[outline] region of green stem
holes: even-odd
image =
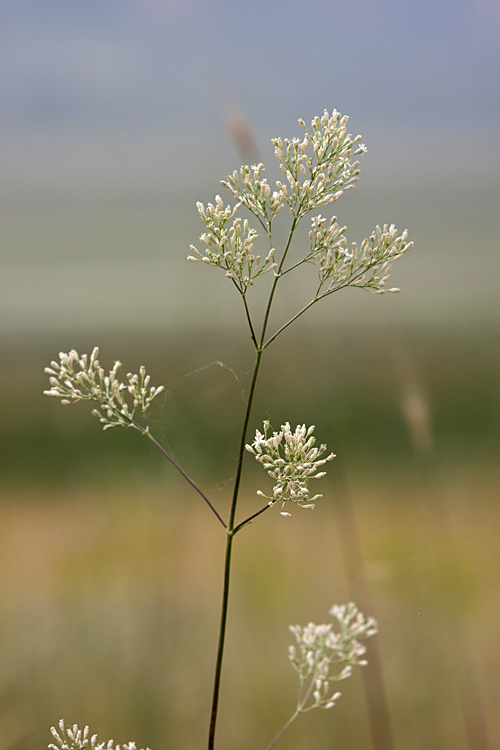
[[[221,673],[225,639],[229,594],[230,572],[231,563],[232,545],[234,532],[227,530],[227,538],[224,571],[224,583],[220,624],[218,648],[214,680],[212,708],[209,732],[208,749],[213,750],[214,746],[218,708],[220,688]]]
[[[244,527],[249,524],[257,517],[263,513],[271,507],[274,503],[270,502],[268,504],[250,516],[242,522],[236,526],[233,533],[235,534]]]
[[[222,664],[224,651],[229,595],[230,574],[233,538],[235,533],[234,525],[245,450],[246,438],[259,369],[262,356],[262,350],[258,348],[256,359],[241,436],[240,447],[230,515],[227,531],[227,535],[222,602],[218,648],[215,671],[212,706],[208,745],[208,750],[213,750],[214,746],[219,699]]]
[[[296,710],[280,730],[267,747],[266,750],[270,750],[284,732],[298,716],[300,712],[300,710],[298,707]]]
[[[275,276],[271,290],[264,318],[261,337],[261,348],[263,345],[264,341],[272,304],[277,284],[280,277],[282,268],[288,252],[296,226],[299,220],[294,217],[290,231],[287,243],[280,263],[278,268],[275,272]]]
[[[224,651],[228,606],[233,536],[240,527],[235,527],[235,518],[242,472],[243,462],[245,452],[246,438],[261,360],[263,352],[263,344],[277,284],[298,220],[294,218],[283,255],[273,282],[263,322],[260,345],[258,345],[253,335],[253,329],[250,324],[250,329],[254,345],[256,349],[256,359],[254,369],[241,436],[237,468],[229,520],[226,531],[227,535],[222,602],[218,647],[215,671],[212,706],[208,744],[208,750],[213,750],[214,746],[219,701],[221,674]],[[246,311],[246,300],[244,299]]]
[[[319,287],[314,298],[289,320],[276,331],[267,341],[262,347],[264,349],[283,331],[298,318],[317,302],[334,293],[352,284],[362,273],[366,273],[366,269],[350,276],[348,281],[340,285],[320,294],[322,283]],[[293,267],[284,272],[286,273],[293,268]]]
[[[250,330],[251,337],[256,350],[258,346],[253,326],[248,305],[246,298],[246,293],[242,293],[242,298],[248,323]]]
[[[267,348],[268,345],[283,331],[292,323],[304,313],[315,303],[319,300],[315,296],[312,301],[311,301],[295,315],[286,323],[277,330],[268,340],[263,346],[263,349]]]
[[[210,501],[194,482],[175,461],[170,455],[152,435],[147,431],[143,429],[136,423],[132,421],[133,426],[140,432],[148,437],[153,443],[171,463],[183,477],[191,486],[204,500],[223,526],[225,528],[227,528],[226,524]]]

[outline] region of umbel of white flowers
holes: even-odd
[[[50,375],[51,390],[44,391],[45,395],[61,398],[61,404],[68,405],[83,400],[99,403],[101,411],[94,409],[91,414],[99,418],[104,430],[117,426],[130,427],[136,426],[133,416],[138,408],[143,416],[154,398],[164,390],[163,386],[149,388],[150,376],[146,374],[145,368],[141,366],[138,374],[127,373],[127,382],[120,382],[117,375],[121,362],[117,361],[107,375],[98,360],[99,349],[95,346],[89,359],[86,353],[81,356],[74,349],[68,353],[60,352],[60,363],[51,362],[51,367],[45,368],[45,372]],[[140,428],[143,433],[148,431],[147,426]]]
[[[326,445],[315,446],[315,439],[312,435],[315,427],[297,426],[293,434],[288,422],[281,426],[281,432],[273,432],[272,437],[267,437],[270,426],[269,420],[263,422],[264,434],[257,430],[254,442],[246,448],[276,481],[271,498],[258,489],[257,494],[270,500],[270,506],[281,500],[283,508],[286,501],[294,502],[304,508],[315,508],[314,501],[323,496],[317,493],[310,499],[308,484],[309,480],[322,478],[326,472],[317,469],[335,458],[335,454],[331,453],[325,458],[320,458],[326,451]],[[280,511],[283,516],[292,515],[285,511]]]
[[[276,181],[276,191],[261,174],[265,169],[262,163],[250,167],[246,164],[220,184],[233,194],[235,206],[226,205],[218,194],[214,204],[197,203],[198,213],[208,229],[199,237],[206,247],[202,252],[193,245],[188,260],[222,268],[243,296],[259,276],[271,271],[280,277],[305,262],[317,265],[319,282],[316,300],[347,286],[362,288],[377,294],[401,291],[396,287],[384,289],[390,275],[392,262],[413,248],[413,242],[407,242],[407,229],[400,236],[394,225],[377,226],[368,239],[348,244],[344,233],[348,228],[339,226],[335,215],[329,222],[319,214],[313,217],[309,233],[310,249],[303,259],[289,268],[281,268],[276,261],[274,246],[261,255],[254,251],[254,244],[258,236],[256,230],[236,215],[241,206],[247,208],[260,223],[271,241],[271,224],[278,213],[287,205],[293,217],[293,229],[307,213],[337,201],[345,191],[352,189],[359,178],[359,161],[350,161],[351,157],[368,152],[359,135],[353,137],[347,130],[348,118],[334,110],[330,116],[326,109],[323,116],[313,118],[310,130],[301,118],[298,122],[305,132],[303,138],[273,139],[274,152],[286,181]]]
[[[299,674],[300,688],[297,709],[299,713],[315,708],[330,709],[342,693],[332,690],[330,683],[348,678],[352,673],[353,665],[367,665],[367,660],[361,658],[366,653],[366,647],[359,642],[378,633],[376,621],[371,617],[366,618],[352,602],[346,605],[334,605],[328,613],[338,620],[339,630],[335,631],[332,623],[317,625],[310,623],[304,627],[298,625],[290,626],[290,630],[295,636],[298,646],[289,646],[289,656],[291,663]]]
[[[118,745],[115,746],[113,740],[106,742],[99,742],[96,734],[89,738],[89,727],[87,726],[81,731],[76,724],[71,727],[66,725],[62,719],[59,723],[59,731],[52,727],[51,732],[57,744],[49,744],[49,750],[137,750],[136,743],[130,742],[122,746]]]

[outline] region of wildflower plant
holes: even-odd
[[[339,201],[343,193],[354,188],[359,176],[359,163],[355,158],[368,152],[359,135],[354,137],[347,131],[348,117],[325,110],[323,116],[314,118],[309,129],[301,119],[302,137],[271,140],[283,177],[272,186],[264,175],[264,164],[244,165],[221,182],[233,201],[226,204],[218,194],[213,204],[197,203],[198,214],[205,226],[200,238],[202,250],[193,245],[187,260],[222,269],[241,297],[255,358],[236,456],[236,468],[229,513],[224,517],[150,432],[146,411],[164,388],[152,386],[143,366],[137,374],[127,373],[125,381],[119,378],[120,361],[107,374],[99,363],[97,347],[89,357],[73,350],[64,354],[47,369],[51,388],[44,393],[59,398],[65,406],[83,400],[95,403],[94,413],[106,429],[117,426],[136,429],[156,446],[203,499],[223,529],[226,541],[221,612],[207,750],[214,749],[226,631],[233,543],[237,533],[279,502],[282,515],[288,517],[290,504],[313,509],[321,494],[310,495],[309,482],[324,477],[326,464],[335,457],[324,444],[316,445],[313,426],[298,425],[293,432],[288,421],[276,433],[266,419],[261,433],[257,428],[253,442],[248,442],[254,400],[263,354],[276,338],[311,307],[342,288],[353,287],[379,295],[400,290],[396,287],[386,289],[393,263],[412,248],[406,229],[400,234],[394,225],[377,226],[368,238],[358,242],[347,239],[347,227],[340,224],[335,215],[328,218],[318,212]],[[331,709],[341,694],[330,685],[349,676],[354,666],[365,664],[365,647],[360,641],[376,633],[377,627],[373,618],[365,618],[352,603],[330,609],[339,629],[330,624],[290,627],[298,645],[290,647],[289,658],[299,677],[300,687],[296,710],[267,748],[271,747],[297,716],[314,708]],[[272,311],[277,288],[285,275],[315,266],[316,288],[309,301],[283,324],[273,327]],[[256,491],[267,502],[241,521],[237,513],[245,453],[250,452],[275,483],[272,492]],[[97,744],[97,738],[60,723],[60,732],[52,730],[57,744],[51,749],[113,748],[113,742]],[[251,287],[265,276],[269,279],[268,296],[258,316],[247,303]],[[282,248],[276,248],[273,238],[273,222],[284,209],[291,217],[286,240]],[[298,225],[309,214],[308,246],[292,259],[292,247]],[[128,743],[122,750],[135,750],[135,743]],[[245,210],[250,216],[239,216]]]

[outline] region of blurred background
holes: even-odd
[[[225,0],[22,0],[0,4],[1,37],[2,265],[2,496],[0,516],[0,750],[31,750],[49,744],[49,727],[60,719],[89,725],[103,739],[188,750],[205,746],[219,613],[224,539],[216,521],[154,448],[129,430],[102,432],[85,405],[67,409],[41,395],[48,382],[42,370],[62,350],[88,351],[99,344],[103,365],[121,359],[125,372],[145,364],[155,383],[167,386],[151,415],[152,432],[201,486],[223,515],[228,512],[237,441],[253,359],[241,303],[222,273],[185,259],[203,228],[194,205],[222,191],[217,182],[242,163],[266,162],[268,179],[278,178],[270,138],[301,135],[296,120],[338,108],[367,145],[360,183],[334,207],[357,241],[385,222],[408,228],[416,249],[395,264],[391,281],[404,293],[382,297],[349,289],[320,304],[276,341],[264,363],[252,424],[315,423],[317,436],[339,455],[323,481],[324,498],[312,514],[297,509],[290,520],[270,511],[238,536],[218,737],[222,748],[264,748],[295,706],[296,676],[288,663],[289,623],[326,622],[331,604],[354,599],[380,622],[380,635],[369,642],[370,666],[342,686],[344,695],[335,709],[303,716],[277,747],[356,750],[486,750],[500,746],[499,456],[499,105],[498,94],[500,11],[495,0],[334,0],[229,2]],[[315,270],[306,268],[278,299],[272,325],[283,323],[307,297]],[[248,460],[241,503],[241,518],[260,507],[254,491],[268,479]],[[286,236],[285,211],[276,237]]]

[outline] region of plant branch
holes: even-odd
[[[298,707],[296,710],[280,730],[267,747],[266,750],[270,750],[285,731],[297,717],[300,713],[300,709]]]
[[[267,341],[262,347],[264,349],[283,331],[314,304],[328,296],[348,286],[355,286],[351,283],[361,276],[366,270],[364,271],[360,271],[352,275],[347,282],[341,284],[335,288],[329,289],[321,294],[319,293],[322,285],[321,283],[314,298],[303,308],[286,323],[278,329],[278,331],[272,336]],[[282,274],[283,275],[297,266],[301,263],[297,263]],[[365,288],[363,287],[359,286],[359,288]]]
[[[254,214],[261,225],[266,232],[267,234],[268,232],[268,227],[266,227],[265,223],[257,212],[251,212]]]
[[[274,279],[264,317],[261,338],[261,345],[262,349],[268,322],[272,304],[277,284],[280,277],[282,268],[291,244],[292,238],[296,227],[299,220],[295,217],[293,220],[286,246],[280,263],[275,273]]]
[[[233,533],[235,534],[254,519],[263,513],[271,507],[275,503],[269,502],[265,506],[255,513],[250,516],[245,520],[236,526]]]
[[[194,482],[175,461],[165,449],[161,445],[149,432],[144,430],[134,422],[135,428],[148,437],[171,463],[183,477],[204,500],[223,526],[226,529],[227,525],[214,507],[210,501]]]
[[[251,337],[254,344],[256,350],[258,346],[254,330],[246,297],[245,293],[242,293],[242,298],[247,318],[247,321],[249,325]]]
[[[208,750],[213,750],[214,746],[219,700],[221,675],[225,641],[229,595],[231,561],[233,540],[235,533],[251,520],[266,510],[268,506],[262,509],[235,528],[235,518],[245,452],[246,439],[259,370],[264,347],[262,345],[264,341],[277,283],[290,246],[299,219],[294,217],[282,258],[274,278],[267,305],[262,326],[260,345],[257,344],[244,295],[242,294],[253,343],[256,349],[256,358],[241,435],[236,474],[229,520],[227,527],[227,537],[222,602],[218,648],[216,660],[211,717],[209,731]],[[271,243],[271,235],[269,227],[268,237]]]
[[[313,257],[310,253],[307,257],[302,259],[288,268],[284,271],[281,272],[281,276],[283,276],[287,274],[296,268],[306,263],[310,262]]]
[[[267,348],[268,345],[283,331],[291,324],[311,307],[315,303],[322,298],[314,297],[310,302],[295,315],[286,323],[278,329],[278,331],[269,338],[267,342],[263,345],[263,349]]]

